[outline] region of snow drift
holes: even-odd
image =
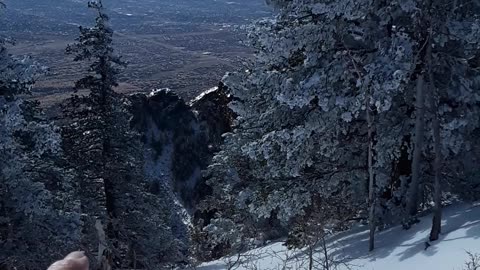
[[[348,232],[335,235],[326,240],[325,246],[320,244],[314,248],[312,261],[314,269],[325,269],[324,264],[328,262],[330,269],[344,270],[348,269],[389,270],[422,269],[449,270],[460,270],[464,269],[465,262],[469,260],[467,252],[480,253],[480,203],[474,204],[459,204],[445,208],[442,223],[442,232],[440,240],[431,243],[427,243],[431,225],[431,215],[426,216],[409,230],[403,230],[401,226],[394,227],[377,233],[376,242],[376,249],[372,252],[368,253],[368,229],[364,226],[359,226]],[[309,269],[309,250],[287,250],[282,242],[276,242],[265,247],[253,250],[246,253],[201,265],[198,270],[245,269],[260,269],[264,270],[277,269]],[[328,261],[325,260],[325,252],[327,255]]]

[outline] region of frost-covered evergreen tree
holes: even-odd
[[[7,268],[12,267],[19,269],[34,269],[40,267],[45,267],[61,254],[77,248],[80,241],[80,218],[79,203],[76,197],[76,186],[73,180],[72,171],[63,167],[62,155],[60,145],[61,140],[59,130],[50,123],[39,117],[39,113],[33,104],[19,99],[2,104],[0,115],[0,196],[0,249],[3,251],[0,256],[0,260]],[[46,241],[52,245],[45,246]],[[0,102],[5,97],[0,97]]]
[[[97,258],[96,265],[108,264],[112,267],[158,269],[163,263],[174,262],[179,259],[178,244],[172,233],[170,197],[163,194],[152,194],[149,189],[149,184],[143,174],[143,146],[138,135],[130,126],[130,115],[126,98],[114,91],[117,81],[117,76],[124,63],[114,52],[112,45],[113,30],[109,27],[109,19],[100,1],[91,1],[88,6],[97,12],[96,24],[90,28],[80,27],[80,35],[76,43],[67,47],[67,53],[75,55],[74,61],[85,61],[90,63],[89,74],[75,83],[77,89],[90,89],[90,94],[84,97],[74,96],[68,100],[65,111],[68,121],[63,133],[65,141],[64,148],[69,150],[69,160],[80,173],[79,181],[82,189],[82,210],[85,214],[85,233],[83,242],[91,255],[101,253],[103,258]]]
[[[14,43],[11,39],[0,36],[0,69],[2,72],[0,75],[0,95],[6,99],[11,100],[16,96],[22,94],[29,94],[31,87],[34,83],[35,74],[40,70],[38,65],[36,65],[29,57],[19,57],[15,58],[10,55],[6,46]]]
[[[79,203],[76,197],[76,186],[73,181],[72,170],[66,169],[61,148],[61,137],[58,127],[46,120],[36,102],[26,101],[20,98],[20,94],[28,94],[41,68],[38,64],[27,58],[20,58],[9,55],[4,40],[0,40],[0,251],[0,269],[32,269],[45,268],[58,256],[78,247],[80,240],[80,220]]]
[[[243,232],[259,224],[258,220],[278,221],[289,229],[296,219],[314,217],[314,213],[336,205],[328,204],[339,201],[330,198],[342,198],[344,206],[351,209],[342,215],[332,216],[328,226],[341,225],[356,214],[363,215],[370,205],[373,233],[377,224],[397,222],[399,217],[415,215],[421,203],[431,199],[433,152],[433,118],[439,120],[443,156],[449,155],[452,161],[442,167],[445,173],[449,170],[451,179],[449,189],[460,193],[466,190],[465,166],[471,174],[475,169],[469,160],[478,160],[478,151],[471,147],[478,138],[479,97],[477,81],[478,25],[477,4],[469,1],[419,1],[343,0],[339,1],[305,0],[284,1],[270,0],[271,4],[279,9],[279,14],[275,19],[259,21],[250,31],[251,44],[257,51],[255,61],[247,66],[245,71],[229,74],[223,79],[234,98],[231,106],[238,115],[234,132],[226,135],[226,144],[216,157],[206,176],[214,194],[204,202],[206,210],[216,211],[216,215],[204,229],[204,233],[213,232],[221,239],[222,233]],[[427,97],[434,88],[438,111],[434,112]]]
[[[479,65],[478,60],[480,40],[479,35],[480,3],[465,1],[431,1],[425,17],[429,23],[427,45],[425,52],[424,64],[425,76],[427,82],[425,106],[428,112],[427,127],[429,131],[427,138],[429,153],[425,156],[430,166],[426,170],[433,171],[434,181],[427,181],[426,188],[427,199],[434,197],[435,205],[434,211],[435,215],[430,240],[437,240],[440,232],[441,214],[441,191],[445,186],[448,190],[468,198],[471,191],[478,193],[479,182],[475,176],[479,170],[472,162],[478,162],[480,154],[474,145],[478,144],[480,125]],[[433,189],[429,187],[432,182],[436,183]]]
[[[117,80],[117,76],[121,70],[126,64],[121,58],[115,54],[112,45],[113,31],[109,24],[109,18],[105,11],[101,1],[89,1],[88,7],[95,10],[97,14],[95,26],[88,28],[80,26],[80,35],[77,39],[77,43],[69,45],[66,50],[67,54],[71,54],[75,55],[74,61],[90,61],[89,75],[77,81],[74,86],[78,89],[89,89],[91,92],[91,98],[100,106],[106,107],[101,110],[106,110],[109,102],[109,98],[113,98],[113,87],[118,86]]]

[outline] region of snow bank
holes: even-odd
[[[388,270],[405,270],[424,269],[447,270],[461,270],[468,258],[467,251],[480,254],[480,204],[460,204],[444,209],[442,233],[440,240],[433,242],[426,250],[426,244],[429,235],[432,216],[423,217],[420,222],[407,231],[399,226],[376,233],[376,248],[374,252],[368,253],[368,232],[366,227],[358,227],[347,233],[343,233],[328,239],[326,244],[328,252],[328,256],[331,269],[345,270],[350,269]],[[239,269],[262,269],[266,270],[275,269],[308,269],[308,250],[287,251],[283,244],[279,242],[260,249],[253,250],[248,253],[204,264],[196,269],[203,270]],[[325,262],[324,250],[319,244],[314,253],[314,269],[322,269],[321,264]]]

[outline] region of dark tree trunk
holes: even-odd
[[[433,218],[432,227],[430,235],[430,241],[434,241],[438,239],[441,231],[442,208],[441,201],[441,181],[440,176],[442,153],[441,155],[440,138],[440,127],[438,118],[435,109],[435,114],[433,122],[434,143],[435,153],[435,159],[434,164],[435,172],[434,195],[434,203]]]
[[[376,223],[375,218],[376,196],[374,179],[373,160],[373,125],[371,117],[370,107],[369,106],[370,100],[368,97],[367,101],[366,112],[367,116],[368,128],[368,161],[369,183],[369,226],[370,230],[369,237],[369,251],[373,251],[374,247],[375,237]]]
[[[432,226],[429,239],[432,241],[438,240],[441,230],[442,209],[441,200],[441,177],[440,173],[442,161],[442,159],[440,129],[440,123],[438,115],[438,101],[437,92],[435,86],[433,73],[432,69],[433,65],[432,60],[432,43],[430,40],[427,54],[428,60],[428,64],[430,87],[430,101],[432,113],[432,124],[434,143],[434,150],[435,154],[434,167],[435,174],[434,181],[434,202],[433,217]]]
[[[424,98],[425,94],[424,87],[424,79],[423,74],[420,74],[417,79],[416,94],[416,117],[415,130],[414,149],[412,165],[412,180],[411,180],[409,193],[407,197],[407,210],[410,217],[415,216],[418,210],[420,188],[421,182],[420,180],[421,176],[421,161],[422,151],[424,143],[424,123],[425,105]]]

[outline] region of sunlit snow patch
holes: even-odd
[[[196,102],[200,100],[205,96],[209,94],[218,90],[218,87],[215,87],[211,88],[203,92],[189,102],[189,105],[191,105]]]
[[[368,252],[368,242],[369,236],[368,229],[364,226],[359,226],[348,232],[337,234],[327,240],[326,247],[331,269],[342,270],[362,270],[403,270],[407,269],[462,270],[468,258],[467,251],[473,253],[480,254],[480,204],[460,204],[451,206],[444,209],[442,223],[442,233],[438,241],[431,242],[427,245],[432,219],[431,215],[421,218],[421,222],[415,225],[409,230],[404,230],[399,226],[378,232],[375,239],[376,249],[372,252]],[[245,269],[260,269],[264,270],[283,269],[294,269],[298,270],[309,269],[309,259],[307,250],[287,250],[281,241],[264,247],[247,252],[237,256],[223,258],[217,261],[206,263],[196,268],[200,270]],[[323,249],[321,245],[314,248],[313,262],[317,263],[313,269],[324,269],[318,263],[324,262]]]

